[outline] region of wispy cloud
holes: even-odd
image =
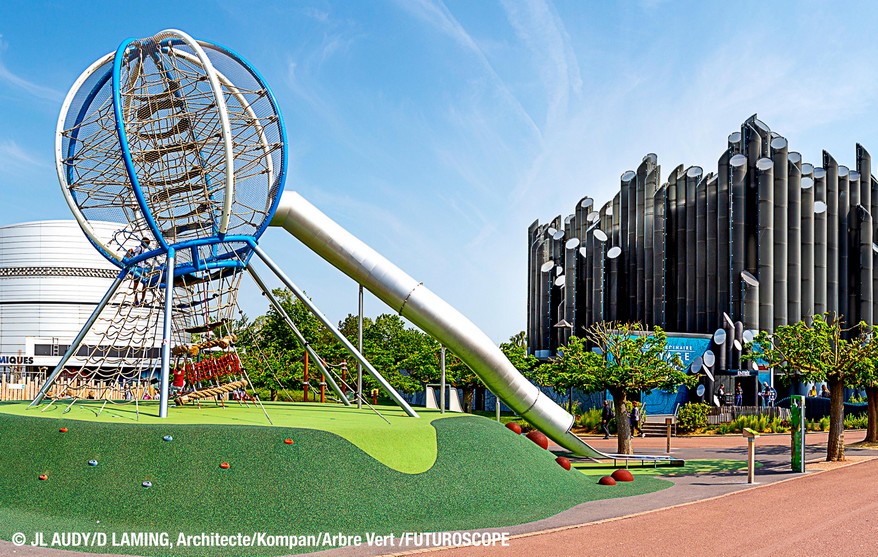
[[[396,3],[401,8],[449,37],[461,47],[470,52],[486,71],[501,100],[511,108],[514,114],[524,122],[528,130],[538,139],[542,139],[542,131],[532,117],[498,73],[479,45],[441,1],[423,0],[401,0]]]
[[[50,167],[50,162],[29,152],[23,148],[14,140],[4,139],[0,139],[0,172],[14,174],[18,174],[30,168],[46,169]]]
[[[61,102],[64,97],[63,92],[53,88],[41,85],[18,75],[10,70],[5,64],[2,57],[7,49],[7,44],[0,34],[0,82],[21,90],[39,99],[55,102]]]

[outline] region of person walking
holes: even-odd
[[[743,392],[742,388],[740,384],[737,384],[735,392],[735,407],[739,407],[743,406]]]
[[[609,429],[609,422],[614,418],[614,413],[609,400],[604,400],[603,405],[601,416],[601,427],[604,432],[604,439],[609,439],[610,432]]]
[[[638,402],[635,400],[632,404],[632,410],[629,416],[630,430],[630,434],[632,438],[638,435],[637,431],[640,429],[641,414],[641,410]]]

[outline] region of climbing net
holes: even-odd
[[[80,399],[96,399],[115,404],[129,404],[158,397],[166,287],[161,282],[165,261],[162,257],[148,259],[132,269],[103,310],[65,371],[57,377],[47,394],[50,400],[71,399],[70,405]],[[171,345],[172,366],[171,375],[182,387],[174,390],[179,404],[206,397],[198,392],[211,389],[210,395],[221,401],[226,392],[241,400],[254,400],[245,391],[252,386],[238,356],[235,345],[237,338],[233,331],[237,309],[237,294],[242,275],[240,269],[225,268],[195,272],[177,277],[174,282]]]

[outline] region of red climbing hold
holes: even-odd
[[[519,424],[515,422],[508,422],[505,427],[510,430],[519,435],[523,432]]]
[[[39,480],[44,481],[48,479],[48,476],[46,474],[42,474],[39,476]]]
[[[613,486],[616,485],[616,480],[611,476],[604,476],[597,482],[601,485]]]
[[[64,433],[68,432],[68,428],[67,427],[63,427],[58,430],[62,433]]]
[[[293,444],[293,440],[289,438],[288,438],[284,440],[284,443],[289,445]]]
[[[562,456],[558,456],[555,460],[562,468],[569,471],[571,468],[571,464],[568,458]]]
[[[537,430],[533,430],[527,434],[527,438],[542,448],[546,450],[548,449],[549,443],[548,438],[541,432]]]
[[[612,473],[612,477],[617,481],[626,482],[633,482],[634,480],[632,473],[628,470],[624,469],[618,469]]]
[[[228,469],[230,468],[230,464],[227,462],[223,462],[220,464],[220,468],[224,469]]]

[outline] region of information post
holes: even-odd
[[[791,423],[791,466],[793,472],[805,473],[805,397],[800,395],[792,395],[791,400],[790,409],[791,415],[790,419]]]

